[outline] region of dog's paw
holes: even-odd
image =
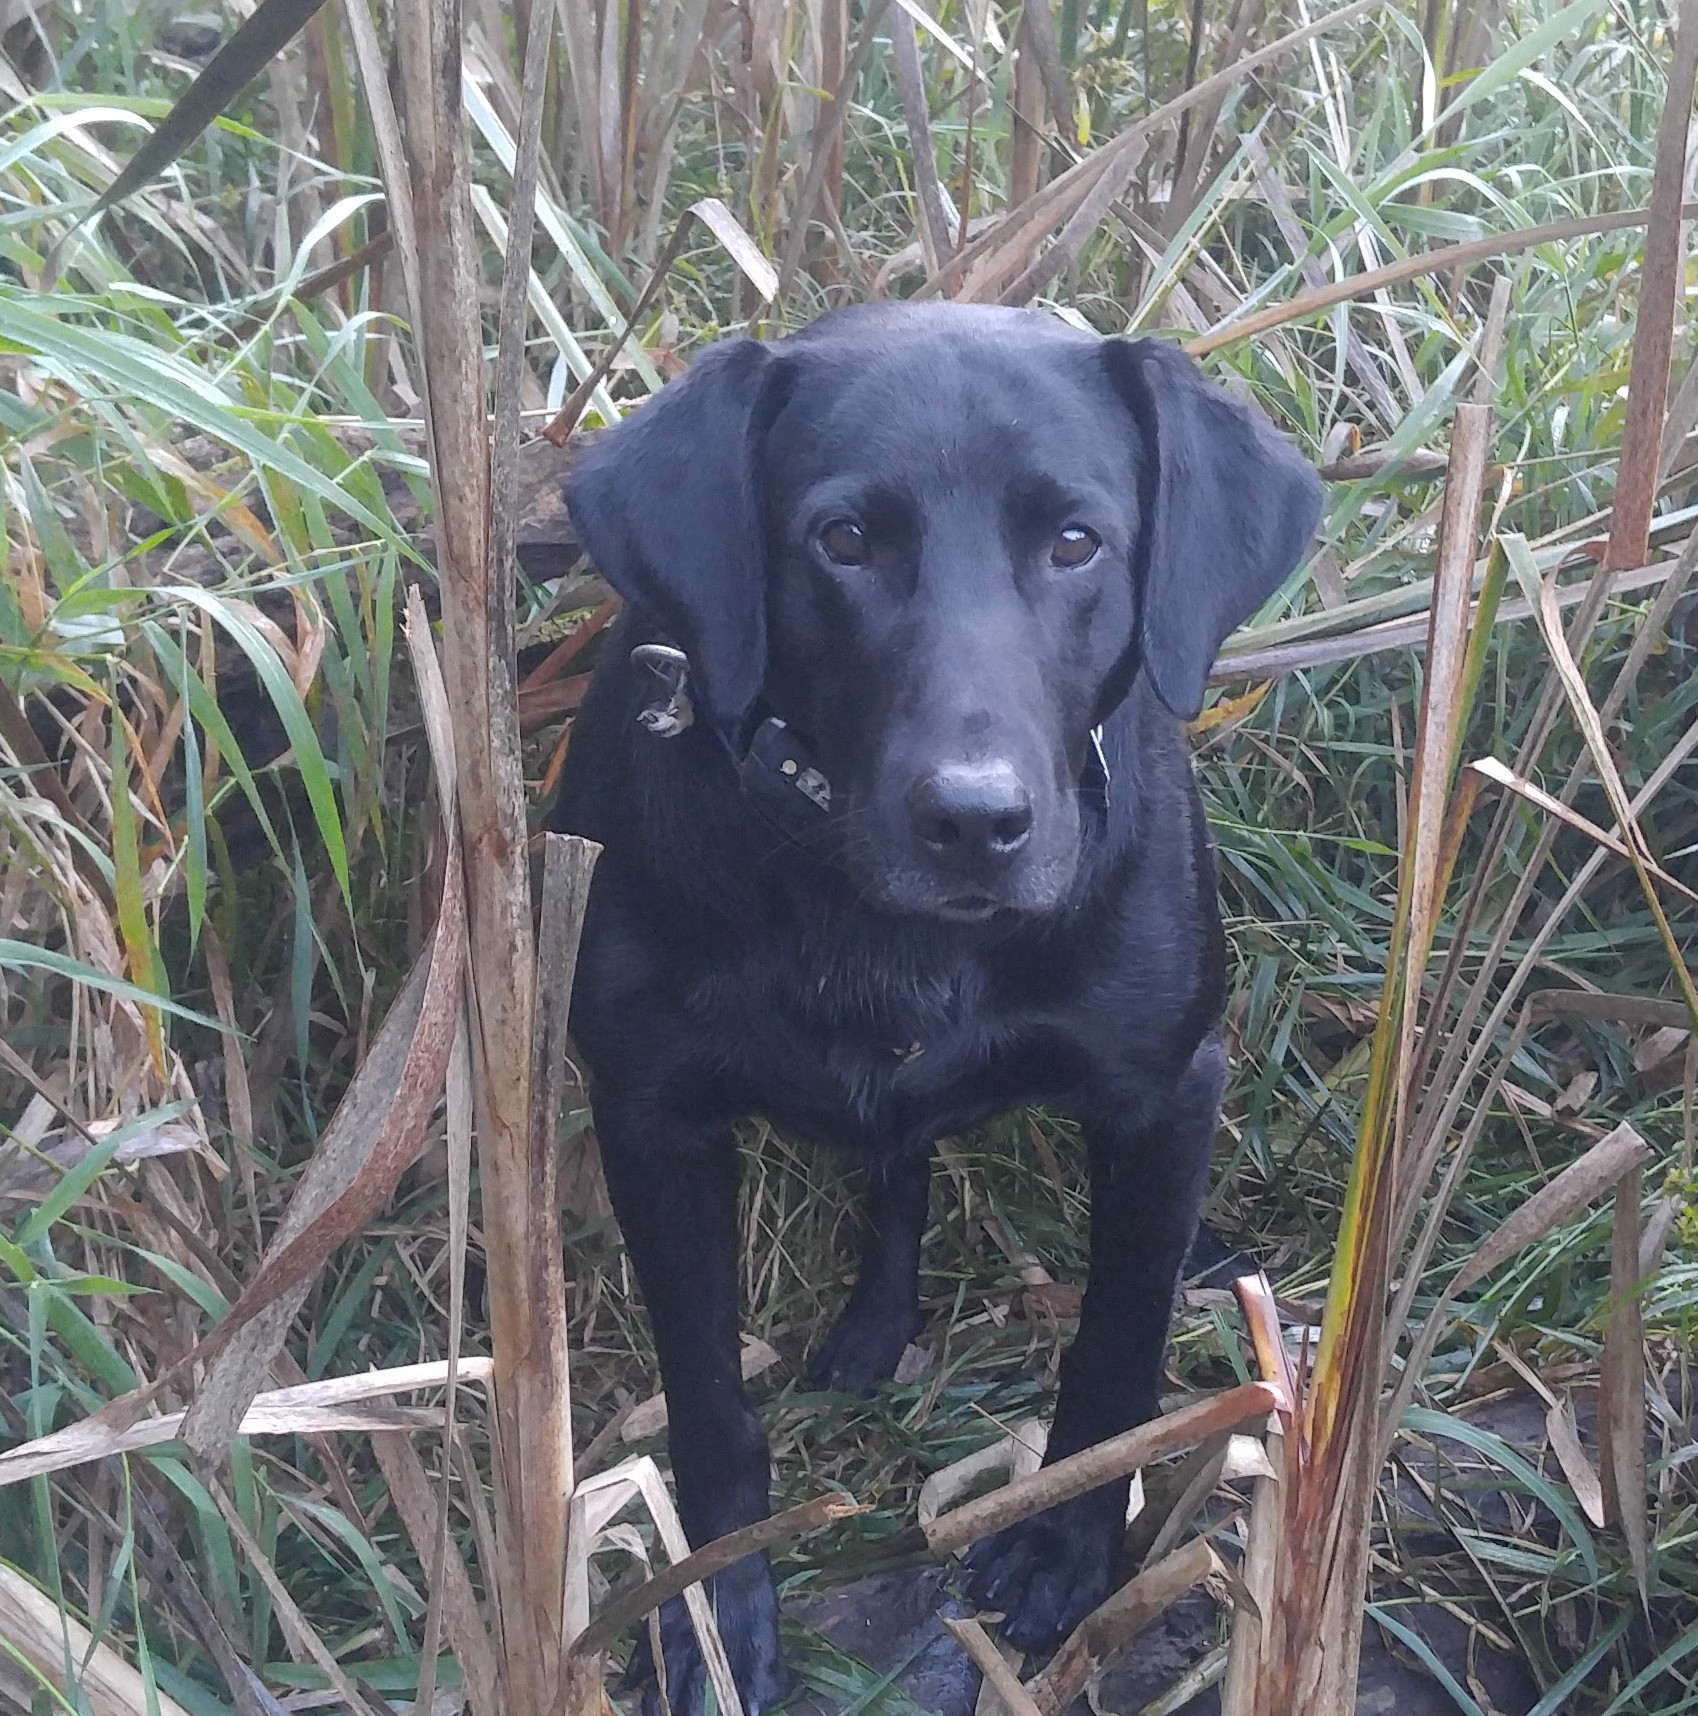
[[[791,1692],[795,1680],[782,1655],[778,1631],[778,1607],[770,1571],[763,1558],[752,1557],[718,1574],[710,1586],[710,1599],[731,1670],[747,1716],[768,1716]],[[642,1691],[642,1716],[699,1716],[705,1716],[709,1687],[705,1666],[684,1601],[679,1597],[662,1606],[659,1627],[665,1666],[666,1699],[663,1705],[647,1622],[642,1625],[624,1678],[627,1688]]]
[[[918,1308],[910,1304],[894,1306],[852,1296],[808,1364],[806,1375],[810,1387],[860,1395],[870,1394],[876,1385],[893,1375],[905,1349],[919,1328]]]
[[[1125,1502],[1118,1491],[1106,1499],[1095,1491],[1010,1526],[978,1545],[967,1558],[969,1598],[979,1609],[1003,1613],[1002,1636],[1022,1650],[1041,1655],[1052,1651],[1113,1589],[1119,1558]]]

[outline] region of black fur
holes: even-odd
[[[887,305],[839,313],[776,345],[728,341],[588,451],[568,487],[569,504],[591,555],[630,605],[577,720],[557,824],[602,842],[572,1005],[610,1191],[653,1324],[669,1406],[673,1469],[686,1532],[699,1544],[767,1511],[767,1443],[740,1381],[734,1124],[756,1111],[786,1130],[861,1154],[869,1182],[862,1275],[814,1362],[818,1380],[862,1390],[889,1374],[913,1330],[931,1145],[1015,1105],[1041,1101],[1083,1123],[1093,1187],[1090,1275],[1077,1338],[1064,1363],[1049,1458],[1070,1453],[1155,1413],[1174,1283],[1195,1227],[1226,1064],[1214,1029],[1224,997],[1213,858],[1179,720],[1199,709],[1215,648],[1293,571],[1315,527],[1320,487],[1289,446],[1161,343],[1094,340],[1039,312]],[[1022,1646],[1048,1649],[1111,1589],[1126,1495],[1118,1484],[1001,1534],[971,1558],[975,1593]],[[769,709],[805,738],[832,787],[830,813],[787,833],[740,788],[732,759]],[[750,1716],[771,1708],[787,1687],[769,1571],[754,1558],[717,1580],[719,1620]],[[628,664],[632,646],[656,639],[688,651],[699,720],[670,740],[638,725],[656,682]],[[670,1703],[681,1716],[703,1709],[703,1673],[680,1611],[664,1624]],[[866,563],[842,565],[824,545],[844,519],[860,528]],[[1076,525],[1101,541],[1086,565],[1057,562]],[[1090,732],[1101,721],[1109,791],[1095,791]]]

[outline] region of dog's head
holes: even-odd
[[[1271,596],[1299,562],[1317,522],[1320,494],[1315,474],[1283,440],[1163,342],[1093,338],[1044,313],[939,305],[884,305],[839,313],[776,345],[737,338],[709,349],[684,378],[591,446],[568,483],[568,502],[589,553],[614,586],[689,654],[697,710],[736,745],[762,702],[806,738],[830,784],[833,849],[866,896],[895,911],[964,919],[1054,907],[1070,885],[1081,840],[1078,787],[1092,734],[1141,671],[1175,716],[1194,717],[1219,643]]]

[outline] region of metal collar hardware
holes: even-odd
[[[695,714],[688,690],[689,662],[684,652],[668,645],[649,643],[636,646],[629,655],[632,664],[649,672],[660,684],[664,697],[641,708],[637,718],[646,731],[660,738],[674,738],[694,724]]]
[[[1090,730],[1092,756],[1099,779],[1089,781],[1089,763],[1080,783],[1081,791],[1092,785],[1099,792],[1104,809],[1108,808],[1110,801],[1110,773],[1103,744],[1104,727],[1100,724]]]

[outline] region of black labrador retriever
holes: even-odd
[[[589,554],[629,605],[576,722],[556,824],[602,842],[571,1010],[613,1203],[652,1321],[669,1408],[671,1457],[684,1528],[698,1545],[768,1512],[768,1444],[740,1380],[735,1123],[755,1111],[794,1133],[859,1152],[868,1174],[858,1281],[811,1365],[819,1383],[861,1391],[890,1374],[914,1330],[932,1145],[1016,1105],[1039,1102],[1078,1118],[1088,1145],[1092,1196],[1089,1280],[1048,1443],[1053,1461],[1155,1414],[1172,1296],[1197,1220],[1223,1081],[1223,951],[1213,859],[1180,723],[1198,712],[1218,644],[1293,572],[1318,520],[1319,481],[1292,448],[1164,342],[1091,337],[1040,311],[886,303],[837,312],[781,343],[729,339],[586,452],[567,484],[569,507]],[[1045,1651],[1107,1594],[1114,1580],[1127,1496],[1120,1482],[1002,1532],[971,1557],[971,1592],[1019,1646]],[[718,1621],[749,1716],[768,1710],[787,1690],[770,1568],[752,1556],[716,1579]],[[700,1716],[705,1676],[680,1605],[662,1625],[668,1699],[676,1716]]]

